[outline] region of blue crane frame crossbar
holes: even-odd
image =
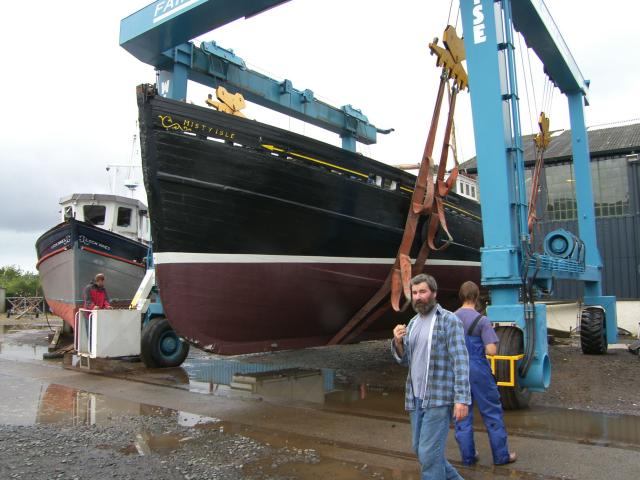
[[[240,18],[247,18],[284,3],[289,0],[158,0],[121,21],[120,45],[138,59],[155,67],[159,72],[159,91],[162,96],[179,100],[186,100],[187,82],[191,80],[211,87],[224,86],[231,91],[243,94],[247,100],[341,135],[343,148],[356,151],[356,140],[367,145],[377,143],[377,133],[388,133],[392,130],[379,130],[358,110],[349,105],[334,107],[315,98],[313,92],[308,89],[301,91],[294,88],[289,80],[278,81],[246,68],[244,61],[228,50],[220,48],[213,42],[204,42],[198,48],[189,40]]]
[[[289,0],[253,0],[249,1],[227,0],[158,0],[122,20],[119,40],[122,47],[144,63],[155,65],[162,60],[161,56],[163,52],[240,18],[247,18],[258,14],[268,9],[287,2]]]

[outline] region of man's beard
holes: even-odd
[[[412,306],[417,313],[424,315],[428,314],[434,307],[436,303],[435,297],[431,297],[426,303],[419,300],[412,301]]]

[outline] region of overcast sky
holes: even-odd
[[[120,20],[151,2],[137,0],[109,2],[78,1],[53,1],[7,2],[0,17],[0,38],[4,47],[4,65],[0,79],[2,124],[0,141],[0,266],[13,264],[35,272],[35,239],[59,221],[58,198],[73,193],[109,193],[114,179],[104,169],[110,164],[140,163],[132,147],[137,115],[135,85],[155,80],[153,68],[138,61],[118,45]],[[295,0],[248,20],[240,20],[202,37],[234,50],[252,68],[278,79],[290,79],[297,90],[312,89],[317,97],[336,106],[350,104],[359,109],[379,128],[396,128],[393,134],[379,137],[377,146],[359,146],[360,152],[390,164],[419,162],[428,130],[439,74],[426,44],[436,36],[440,37],[449,17],[450,1],[383,0]],[[548,7],[586,79],[591,79],[590,105],[585,112],[588,126],[640,118],[640,103],[637,89],[640,67],[636,59],[640,44],[637,20],[640,8],[634,0],[620,0],[613,8],[596,0],[545,0]],[[475,154],[468,95],[460,99],[456,123],[461,161]],[[535,90],[538,105],[526,104],[523,82],[520,87],[524,133],[528,133],[534,122],[527,113],[539,111],[544,89],[544,75],[531,52],[534,79],[527,82],[531,98]],[[315,136],[316,129],[250,105],[245,111],[248,117]],[[565,98],[556,90],[550,114],[552,129],[569,128]],[[188,100],[202,105],[209,91],[198,85],[189,87]],[[321,138],[339,146],[340,140],[336,135],[322,134]],[[119,183],[131,174],[121,169]],[[456,23],[455,1],[450,23]]]

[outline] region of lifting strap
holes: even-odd
[[[437,39],[429,45],[431,52],[437,56],[437,65],[443,68],[430,128],[413,192],[402,238],[394,264],[380,288],[367,302],[327,344],[331,345],[348,342],[356,338],[391,307],[396,311],[404,311],[411,302],[411,292],[410,281],[413,276],[421,272],[431,251],[445,249],[453,240],[447,228],[443,200],[453,188],[458,174],[458,159],[454,155],[455,167],[445,181],[446,168],[457,95],[458,91],[468,85],[466,73],[460,62],[464,59],[463,39],[458,38],[453,27],[448,26],[443,37],[446,49],[437,46]],[[455,83],[449,95],[449,109],[438,170],[435,183],[433,179],[434,162],[432,157],[445,87],[447,87],[450,79]],[[421,215],[429,216],[427,233],[414,264],[411,263],[410,252],[414,241],[419,219]],[[446,238],[442,245],[436,246],[435,239],[439,230],[443,231]],[[385,301],[390,294],[390,302]],[[404,303],[400,303],[404,295]]]
[[[533,229],[534,225],[538,219],[536,215],[536,207],[541,173],[544,165],[544,154],[550,143],[549,121],[544,112],[541,112],[538,122],[540,132],[534,138],[536,156],[534,169],[532,174],[531,189],[529,201],[528,216],[528,228],[529,234],[533,236]]]

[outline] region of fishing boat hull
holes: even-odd
[[[164,307],[175,328],[181,335],[209,351],[229,354],[298,348],[326,344],[346,322],[375,292],[382,284],[393,263],[393,259],[351,259],[323,257],[309,258],[288,258],[252,255],[227,256],[192,254],[160,254],[155,255],[158,262],[156,271]],[[430,260],[425,270],[440,280],[440,294],[450,306],[460,284],[479,275],[473,262],[453,262],[445,260]],[[389,327],[401,321],[403,317],[389,311],[360,339],[377,338],[390,335]],[[189,320],[181,316],[181,312],[189,312]]]
[[[167,318],[178,334],[207,350],[227,354],[294,348],[326,344],[382,285],[395,259],[401,241],[415,176],[359,155],[275,127],[159,97],[147,85],[139,88],[140,125],[144,180],[148,196],[157,280]],[[455,241],[445,250],[432,253],[425,270],[435,276],[439,283],[438,299],[446,307],[455,308],[458,286],[467,279],[480,281],[479,249],[482,237],[478,203],[452,194],[447,198],[448,224]],[[388,336],[393,325],[407,320],[409,313],[397,314],[389,311],[369,327],[360,339]],[[411,254],[415,257],[427,233],[427,223],[421,219]],[[444,235],[441,231],[435,241],[440,243]]]
[[[75,314],[83,304],[83,292],[85,287],[97,273],[104,273],[107,280],[106,286],[114,307],[126,307],[133,297],[145,273],[144,261],[149,248],[143,244],[86,223],[71,219],[45,232],[36,242],[38,261],[37,266],[45,298],[52,312],[64,319],[66,323],[73,327]]]

